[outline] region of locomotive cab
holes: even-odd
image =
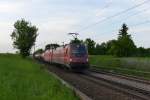
[[[79,70],[77,69],[82,70],[87,69],[89,66],[88,56],[88,52],[86,46],[83,44],[70,44],[70,57],[69,61],[70,63],[69,64],[72,70],[73,69],[76,69]]]

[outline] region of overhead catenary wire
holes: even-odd
[[[143,13],[149,10],[149,7],[148,8],[144,8],[145,9],[139,10],[138,12],[135,13],[128,16],[127,16],[124,18],[120,20],[118,22],[122,20],[129,20],[130,18],[135,17],[137,15],[141,13]],[[136,24],[133,24],[133,25],[128,25],[131,26],[130,28],[142,25],[144,24],[147,24],[150,23],[150,20],[146,20],[147,21],[141,22]],[[106,33],[112,33],[118,31],[116,29],[114,29],[110,31],[102,32],[103,34],[106,34]],[[113,24],[114,25],[114,24]],[[119,29],[118,30],[119,30]]]
[[[118,21],[116,22],[119,22],[123,20],[123,21],[128,20],[133,17],[137,16],[137,15],[145,12],[149,10],[149,8],[145,8],[147,9],[143,9],[138,12],[131,15],[124,17],[126,18],[121,19]]]
[[[104,19],[100,20],[93,24],[87,26],[77,31],[77,32],[81,32],[90,28],[93,26],[94,26],[100,23],[108,20],[118,16],[127,12],[141,6],[149,2],[150,2],[150,0],[147,0],[141,3],[126,9],[113,15],[109,16]]]
[[[128,20],[133,17],[134,17],[139,14],[142,13],[143,13],[149,10],[149,8],[147,9],[148,8],[144,9],[143,9],[138,12],[124,18],[118,21],[119,22],[122,20]],[[131,28],[133,26],[134,27],[142,24],[146,24],[149,23],[149,20],[147,20],[141,23],[138,23],[138,25],[131,25]],[[115,28],[113,31],[109,31],[109,32],[113,32],[117,30]],[[113,23],[113,25],[114,25],[114,24]]]
[[[141,25],[150,23],[150,20],[146,20],[146,21],[135,24],[131,25],[131,27],[135,27]]]
[[[104,7],[101,7],[100,12],[103,12],[105,9],[110,7],[112,2],[111,0],[108,0],[106,4],[102,6]],[[82,19],[80,23],[89,23],[91,19],[99,17],[97,16],[90,16],[86,18],[83,19],[83,21]],[[81,27],[82,25],[83,24],[79,24],[77,25],[73,25],[73,28],[74,26],[77,27]],[[72,32],[78,33],[74,31],[76,30],[75,29],[72,30]]]
[[[84,23],[91,22],[89,21],[95,17],[98,17],[96,16],[91,16],[87,18],[86,18],[82,21],[80,23]],[[107,8],[109,7],[112,2],[110,2],[106,4],[100,9],[100,12],[102,12]],[[80,25],[76,25],[80,27],[81,26],[82,26],[82,24]]]
[[[145,21],[131,25],[129,25],[131,29],[132,28],[142,25],[147,24],[149,24],[150,22],[150,20],[147,20]],[[100,34],[112,33],[118,31],[119,33],[119,29],[117,30],[115,29],[109,32],[102,33]]]

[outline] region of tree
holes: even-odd
[[[96,45],[95,41],[89,38],[88,37],[85,41],[86,46],[87,44],[89,54],[95,54],[95,51],[94,53],[95,49],[95,43]]]
[[[140,48],[137,48],[136,56],[143,57],[149,57],[150,55],[150,48],[138,47]]]
[[[112,50],[113,46],[116,42],[116,40],[110,40],[106,42],[105,45],[106,50],[106,54],[113,54]]]
[[[37,26],[32,26],[30,22],[28,22],[23,19],[16,21],[14,25],[14,29],[15,28],[13,31],[11,35],[13,41],[13,45],[15,49],[16,47],[19,51],[19,52],[22,56],[23,57],[29,56],[30,54],[31,49],[33,45],[35,45],[36,38],[38,34],[37,35],[38,28],[35,27]]]
[[[106,43],[104,42],[100,44],[96,44],[95,50],[95,54],[98,55],[105,55],[106,53]]]
[[[112,51],[114,55],[121,57],[124,56],[124,57],[133,56],[135,52],[136,48],[136,47],[131,37],[131,35],[129,35],[127,31],[128,31],[128,28],[126,24],[123,24],[121,29],[119,31],[119,35],[117,40],[112,47],[111,50]]]
[[[111,43],[109,48],[108,49],[107,47],[108,51],[107,53],[112,55],[119,56],[120,52],[120,48],[119,43],[117,40],[113,40]]]

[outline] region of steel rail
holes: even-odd
[[[105,86],[113,89],[124,93],[127,94],[128,94],[141,99],[144,100],[150,100],[150,91],[148,91],[141,89],[137,87],[133,87],[129,85],[119,83],[108,79],[106,79],[99,77],[94,76],[86,72],[87,73],[82,74],[84,75],[79,75],[82,77],[97,84]]]

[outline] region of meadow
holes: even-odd
[[[96,66],[92,68],[97,68],[102,70],[114,72],[122,74],[131,75],[142,77],[146,79],[150,79],[150,58],[148,57],[124,57],[120,58],[111,56],[99,55],[90,55],[89,57],[91,66],[92,65],[96,65]]]
[[[42,66],[38,64],[30,58],[28,58],[24,59],[17,55],[9,54],[0,54],[0,100],[79,100],[79,99],[72,90],[66,87],[58,80],[53,76],[48,73]]]

